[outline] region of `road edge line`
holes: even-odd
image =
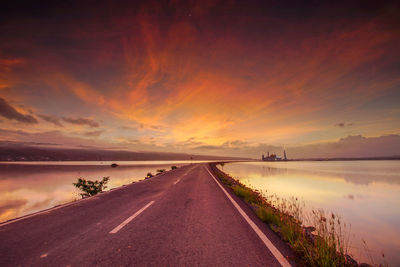
[[[233,205],[238,211],[250,226],[263,242],[265,245],[281,265],[281,266],[286,267],[291,267],[290,263],[287,260],[281,253],[272,243],[267,237],[260,229],[250,218],[224,188],[210,171],[207,167],[205,167],[207,171],[211,176]]]
[[[108,233],[110,234],[114,234],[118,232],[120,230],[136,217],[139,215],[156,201],[150,201],[149,203],[136,212],[136,213],[129,217],[116,227]]]

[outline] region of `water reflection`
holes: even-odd
[[[99,180],[103,177],[110,176],[110,180],[108,184],[108,189],[114,188],[119,186],[143,179],[148,172],[155,173],[157,169],[169,169],[173,165],[180,166],[191,162],[185,161],[159,161],[151,162],[148,161],[144,162],[117,162],[120,166],[116,168],[110,168],[110,162],[71,162],[31,163],[26,164],[16,163],[0,163],[0,222],[52,207],[56,205],[72,201],[76,199],[80,199],[79,191],[71,184],[81,177],[93,180]]]
[[[370,261],[362,242],[362,238],[366,240],[368,246],[376,262],[382,262],[381,251],[385,252],[385,258],[390,265],[399,266],[400,260],[400,161],[325,161],[323,162],[270,162],[238,163],[226,164],[223,169],[246,184],[263,192],[267,191],[267,195],[275,194],[281,197],[287,198],[295,196],[305,201],[307,211],[322,208],[327,211],[331,211],[341,215],[344,221],[351,224],[351,234],[352,238],[351,253],[357,258],[363,261]]]
[[[359,184],[368,184],[376,182],[384,182],[396,184],[400,184],[399,174],[400,170],[400,161],[326,161],[308,162],[305,161],[301,162],[253,162],[239,163],[245,165],[247,170],[243,169],[243,173],[247,175],[254,170],[259,175],[270,176],[274,174],[285,174],[289,173],[298,174],[324,176],[328,176],[332,178],[336,178],[343,179],[350,183]],[[236,171],[240,172],[242,170],[238,169]],[[260,168],[262,168],[262,172],[260,172]]]

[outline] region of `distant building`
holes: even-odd
[[[279,157],[275,154],[271,154],[270,156],[269,152],[267,152],[267,156],[266,157],[263,153],[262,156],[262,161],[282,161],[282,157]],[[287,159],[286,152],[284,149],[284,156],[283,160],[286,161]]]
[[[271,154],[270,156],[269,152],[267,152],[267,156],[265,157],[263,153],[262,158],[262,160],[265,161],[276,161],[277,159],[277,158],[276,154]]]

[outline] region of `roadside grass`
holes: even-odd
[[[223,174],[218,172],[217,175],[219,179],[222,183],[227,185],[231,187],[232,185],[232,181],[231,179],[227,179]]]
[[[156,172],[158,173],[155,175],[159,175],[167,171],[164,169],[158,169]]]
[[[346,229],[346,225],[342,223],[340,217],[334,214],[325,214],[323,210],[313,211],[308,217],[303,214],[303,206],[297,198],[291,198],[288,200],[280,198],[275,195],[265,196],[259,192],[250,188],[218,169],[215,164],[211,166],[214,172],[221,182],[231,188],[234,194],[241,198],[251,206],[256,215],[284,240],[288,243],[298,257],[297,261],[300,265],[311,266],[358,266],[358,263],[348,255],[349,238],[348,237],[349,233]],[[303,227],[304,220],[311,224],[311,227]]]
[[[231,187],[236,195],[242,198],[247,202],[251,204],[256,202],[255,196],[251,190],[249,188],[243,187],[239,185],[234,185]]]
[[[144,179],[149,179],[156,176],[166,172],[168,171],[165,169],[158,169],[157,168],[156,173],[155,175],[150,172],[148,172]],[[178,167],[174,165],[172,167],[171,165],[171,170],[177,169]]]
[[[282,224],[282,222],[280,220],[280,216],[276,216],[278,215],[269,207],[265,207],[261,206],[256,210],[256,215],[264,222],[268,224],[271,224],[275,226],[281,226]]]

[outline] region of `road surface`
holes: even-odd
[[[248,207],[233,195],[232,202],[210,172],[208,164],[194,164],[185,166],[148,180],[126,186],[32,216],[0,225],[0,266],[281,266],[288,262],[283,258],[290,253],[287,247],[257,219]],[[276,250],[274,255],[266,244],[271,240]],[[263,241],[262,236],[268,239]]]

